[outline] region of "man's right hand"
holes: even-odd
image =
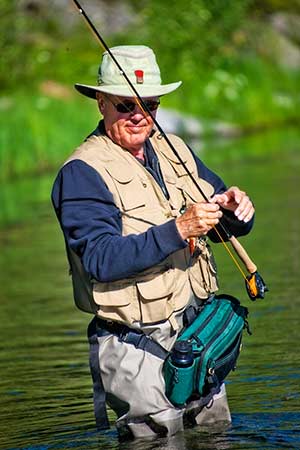
[[[196,237],[207,234],[219,221],[222,216],[222,212],[218,204],[212,203],[202,202],[204,203],[197,203],[193,204],[179,217],[175,220],[178,231],[183,240],[186,240],[187,238]]]

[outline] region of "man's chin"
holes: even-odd
[[[141,131],[141,130],[138,132],[129,132],[127,136],[129,137],[125,140],[128,140],[128,144],[141,145],[143,145],[146,139],[148,138],[149,134],[144,131],[146,130]]]

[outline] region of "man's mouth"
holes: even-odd
[[[130,132],[137,133],[141,132],[145,127],[144,125],[140,125],[130,124],[132,125],[128,125],[127,127]]]

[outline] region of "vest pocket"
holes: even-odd
[[[173,299],[173,295],[175,288],[175,280],[174,269],[170,269],[162,273],[147,281],[136,282],[137,292],[141,314],[141,321],[144,323],[156,322],[167,319],[175,309],[175,305]]]
[[[133,291],[135,290],[135,286],[131,283],[118,282],[105,283],[94,283],[93,294],[95,303],[99,306],[98,315],[105,319],[129,322],[136,320],[136,312],[132,305]]]
[[[135,176],[132,170],[127,164],[117,163],[119,164],[112,164],[108,167],[106,169],[112,178],[114,182],[115,187],[119,197],[119,202],[115,203],[121,203],[124,211],[129,211],[145,206],[145,201],[142,182],[139,178]]]

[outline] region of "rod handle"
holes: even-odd
[[[245,265],[247,269],[250,274],[255,272],[257,271],[257,267],[254,263],[250,258],[243,246],[240,243],[235,236],[230,236],[229,240],[232,246],[238,255]]]

